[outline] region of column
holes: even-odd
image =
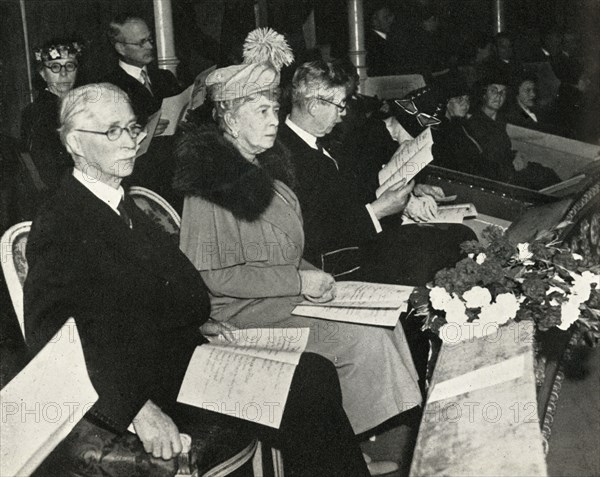
[[[367,77],[366,62],[366,55],[364,35],[363,0],[348,0],[348,16],[350,41],[349,42],[349,55],[350,59],[357,69],[360,79],[359,91],[361,90]]]
[[[493,28],[495,35],[505,30],[506,28],[505,7],[504,0],[493,0]]]
[[[155,20],[155,28],[158,68],[169,70],[176,75],[176,69],[179,62],[175,53],[174,34],[173,25],[171,0],[153,0]]]

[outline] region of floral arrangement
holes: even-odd
[[[533,321],[537,332],[543,332],[555,327],[565,331],[572,326],[580,327],[581,335],[587,344],[596,345],[600,338],[600,265],[569,250],[557,240],[558,232],[567,224],[560,224],[556,229],[540,233],[531,243],[512,244],[501,228],[489,227],[485,230],[483,243],[475,241],[464,242],[461,246],[467,257],[459,261],[455,267],[443,269],[436,274],[434,281],[425,288],[417,288],[410,298],[416,315],[424,317],[423,330],[430,329],[439,335],[443,341],[453,341],[497,332],[499,327],[511,321]]]

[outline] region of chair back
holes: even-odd
[[[28,266],[25,252],[29,233],[31,228],[32,221],[25,221],[12,226],[3,234],[1,241],[1,252],[2,268],[12,302],[23,335],[25,337],[23,299],[23,287],[28,271]]]
[[[158,194],[148,189],[138,186],[134,186],[129,189],[128,194],[139,208],[157,225],[172,237],[177,244],[179,243],[179,234],[181,221],[180,217],[173,207],[163,198]]]

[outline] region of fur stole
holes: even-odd
[[[230,142],[225,139],[214,124],[206,124],[200,125],[188,123],[181,127],[177,135],[175,147],[176,169],[173,181],[173,189],[183,195],[199,196],[228,210],[238,219],[249,221],[257,220],[270,204],[274,195],[273,182],[276,178],[294,190],[295,184],[295,177],[289,153],[284,146],[276,142],[273,148],[257,156],[260,167],[247,161]]]

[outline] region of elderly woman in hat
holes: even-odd
[[[401,325],[394,330],[334,322],[292,315],[293,308],[305,298],[317,301],[327,301],[335,295],[335,283],[333,278],[302,259],[304,237],[302,216],[294,188],[295,183],[293,170],[284,150],[277,143],[279,66],[284,62],[291,62],[291,55],[271,54],[266,61],[257,61],[256,55],[248,55],[254,48],[253,41],[263,42],[263,32],[252,32],[246,43],[246,63],[215,70],[207,79],[208,92],[214,103],[214,114],[218,125],[187,125],[178,138],[176,152],[178,163],[173,186],[185,196],[179,246],[199,270],[211,293],[212,319],[238,327],[306,327],[311,329],[307,349],[328,358],[336,365],[342,388],[344,407],[356,434],[362,433],[421,403],[418,379]],[[276,32],[268,32],[265,36],[277,42],[284,41]]]
[[[61,178],[73,165],[71,158],[62,145],[57,132],[58,125],[58,113],[60,100],[72,89],[76,81],[82,47],[79,43],[70,40],[54,39],[34,51],[37,72],[45,83],[45,88],[39,92],[35,101],[26,107],[22,115],[22,144],[25,151],[29,152],[38,172],[44,188],[51,190],[58,186]]]

